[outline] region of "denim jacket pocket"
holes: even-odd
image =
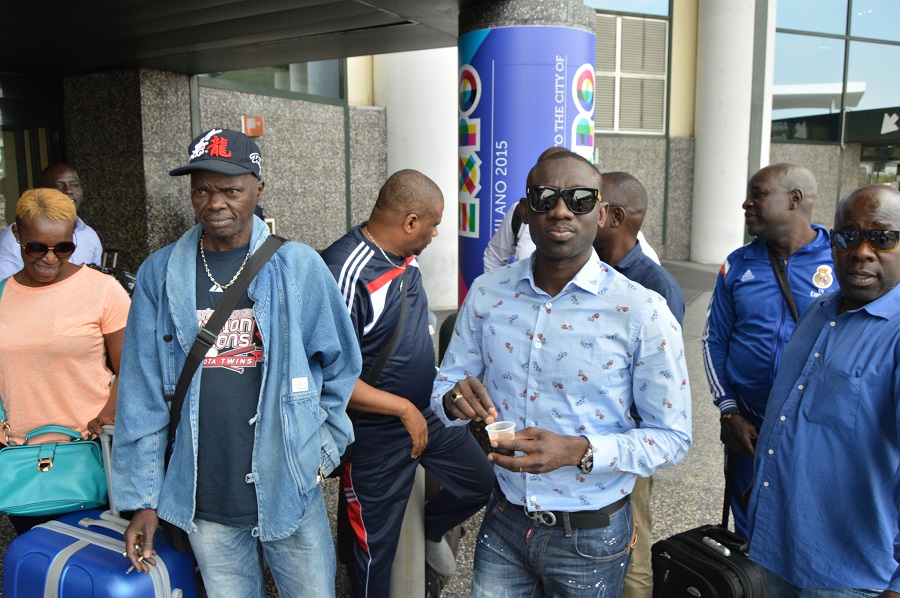
[[[318,405],[319,393],[311,390],[286,395],[282,397],[282,424],[284,428],[285,450],[290,471],[301,488],[307,490],[314,485],[320,464],[321,442],[320,430],[328,414]]]

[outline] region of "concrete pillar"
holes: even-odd
[[[699,7],[695,134],[694,191],[692,217],[691,260],[703,263],[721,263],[731,250],[744,243],[744,223],[741,205],[745,196],[748,171],[755,9],[755,0],[732,0],[725,2],[714,0],[701,0]]]
[[[471,282],[483,272],[483,254],[489,240],[502,221],[504,215],[524,194],[527,174],[541,152],[551,146],[563,146],[590,159],[593,155],[594,111],[595,11],[581,3],[568,0],[507,0],[477,4],[461,11],[459,20],[458,135],[459,152],[458,163],[459,298],[461,302]]]
[[[456,89],[457,55],[455,47],[413,52],[406,52],[375,56],[373,62],[374,104],[385,107],[387,124],[387,155],[388,175],[405,168],[417,169],[430,177],[441,188],[445,201],[445,208],[438,235],[419,258],[431,310],[451,309],[456,307],[457,280],[450,274],[457,270],[456,242]]]

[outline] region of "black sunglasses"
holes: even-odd
[[[31,241],[21,245],[27,255],[34,259],[39,259],[44,257],[48,252],[52,250],[56,257],[60,259],[66,259],[72,255],[76,248],[76,244],[71,241],[65,241],[58,243],[54,246],[49,246],[45,243],[36,241]]]
[[[849,251],[857,248],[864,238],[875,252],[886,252],[895,250],[900,242],[900,231],[896,230],[830,230],[832,247],[839,251]]]
[[[559,189],[554,187],[537,185],[526,187],[527,202],[531,210],[538,213],[546,213],[555,208],[561,196],[566,206],[573,214],[586,214],[591,212],[596,204],[601,198],[599,190],[594,188],[580,187],[565,189]]]

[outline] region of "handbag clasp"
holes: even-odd
[[[53,458],[49,457],[43,457],[38,459],[38,470],[41,472],[46,472],[52,469],[53,463]]]

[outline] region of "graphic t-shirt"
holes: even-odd
[[[262,379],[263,347],[252,310],[253,303],[245,292],[202,363],[199,411],[198,461],[196,516],[201,519],[233,526],[254,526],[257,522],[257,503],[254,484],[246,482],[251,469],[256,414]],[[206,323],[224,295],[223,291],[210,280],[198,250],[196,272],[196,288],[198,328]],[[240,269],[249,249],[248,245],[237,249],[218,252],[206,251],[206,261],[214,279],[226,286]]]

